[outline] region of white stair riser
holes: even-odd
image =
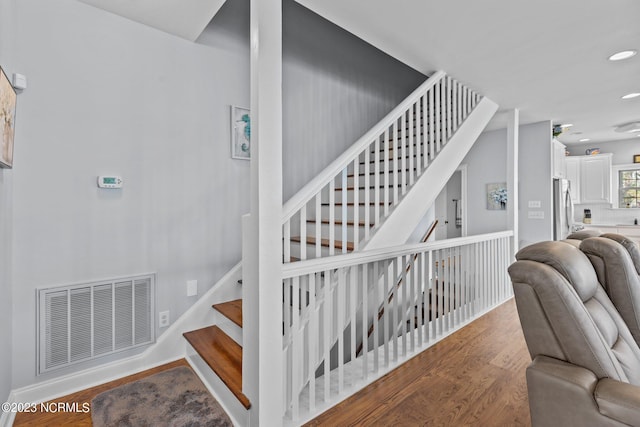
[[[347,239],[350,241],[354,241],[354,235],[358,236],[357,240],[361,240],[364,236],[365,226],[354,227],[351,225],[346,225]],[[320,226],[321,238],[329,238],[329,234],[331,229],[331,225],[322,223]],[[307,236],[316,237],[316,223],[311,222],[307,224],[306,230]],[[343,226],[335,224],[333,228],[335,238],[342,240]]]
[[[344,193],[346,193],[347,202],[354,202],[356,190],[348,190]],[[358,195],[358,202],[364,202],[366,196],[367,190],[361,189],[357,191]],[[340,191],[336,191],[334,198],[334,202],[342,202],[343,193],[341,189]],[[386,186],[388,194],[389,200],[393,201],[393,186]],[[385,187],[381,183],[378,189],[380,196],[381,201],[384,197]],[[369,189],[369,196],[372,201],[375,197],[374,189]],[[323,198],[322,202],[327,203],[329,198],[327,195]]]
[[[354,220],[354,210],[358,208],[358,216],[359,220],[365,220],[365,211],[368,210],[369,212],[369,222],[373,224],[373,220],[375,213],[375,205],[371,205],[367,207],[365,206],[346,206],[346,211],[347,215],[346,218],[342,218],[343,212],[342,214],[343,206],[334,206],[334,220]],[[322,218],[329,219],[330,206],[322,206],[321,211]],[[381,218],[384,214],[384,206],[380,205],[379,208],[379,214]]]
[[[303,259],[301,255],[301,247],[300,243],[296,242],[291,242],[290,251],[290,257],[294,257],[299,259]],[[304,259],[312,259],[316,258],[316,246],[308,244],[306,246],[306,256]],[[330,256],[330,248],[328,247],[321,246],[321,257]],[[342,253],[342,249],[334,248],[334,255]]]

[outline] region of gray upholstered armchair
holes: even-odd
[[[527,380],[532,426],[607,426],[640,425],[640,350],[620,315],[599,283],[594,269],[586,255],[573,245],[563,242],[541,242],[522,249],[516,256],[517,261],[508,268],[514,289],[518,311],[527,345],[533,361],[527,369]]]

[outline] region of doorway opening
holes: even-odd
[[[453,174],[436,199],[435,204],[435,217],[439,221],[434,233],[435,240],[442,240],[465,236],[467,235],[467,213],[466,206],[467,196],[466,192],[467,188],[467,169],[466,165],[461,165]]]

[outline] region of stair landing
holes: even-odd
[[[208,327],[184,333],[183,335],[200,356],[217,375],[247,410],[251,407],[250,401],[242,392],[242,347],[216,326]]]

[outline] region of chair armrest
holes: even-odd
[[[595,392],[595,398],[599,407],[600,413],[621,422],[631,425],[637,425],[640,419],[640,387],[608,378],[603,378],[598,382]]]
[[[628,423],[617,418],[621,415],[609,405],[606,413],[601,411],[595,397],[595,391],[600,382],[595,374],[588,369],[546,356],[538,355],[529,366],[526,373],[532,427],[567,426],[624,426]],[[603,384],[603,394],[609,396],[608,384]],[[612,396],[606,401],[619,402],[623,400],[616,399]]]

